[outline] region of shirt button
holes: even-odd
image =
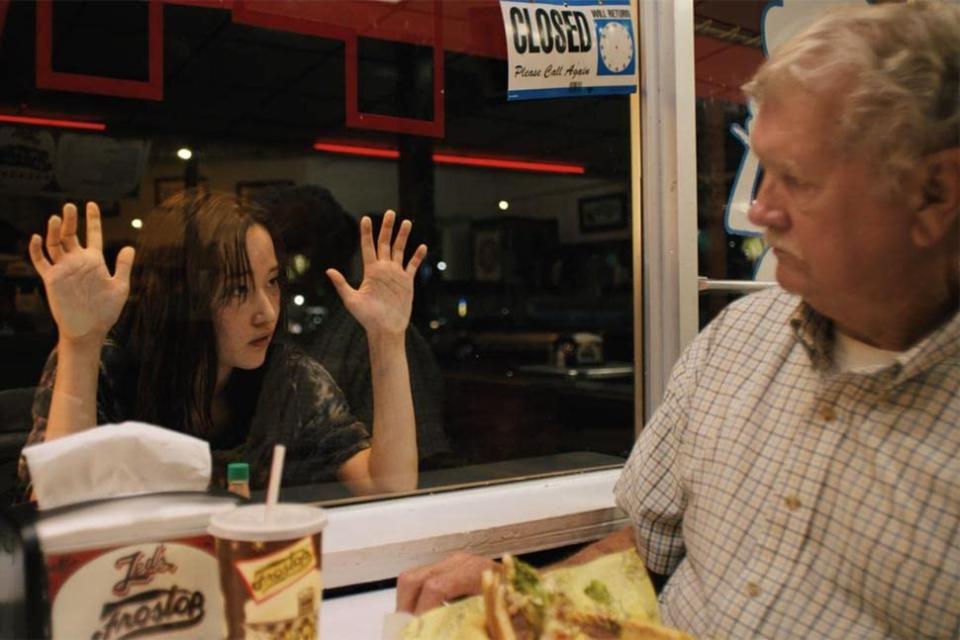
[[[784,502],[789,511],[796,511],[801,507],[801,503],[798,497],[792,495],[785,497]]]
[[[754,582],[748,582],[746,585],[746,592],[749,597],[754,598],[758,597],[760,594],[760,587]]]
[[[837,417],[833,408],[829,406],[825,406],[821,408],[819,413],[821,418],[826,422],[831,422]]]

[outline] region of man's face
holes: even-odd
[[[787,91],[785,95],[765,100],[757,115],[752,136],[752,147],[764,168],[764,177],[749,219],[764,228],[766,237],[777,258],[777,280],[783,288],[797,294],[822,313],[835,319],[851,311],[857,313],[872,305],[888,304],[898,288],[909,282],[915,251],[910,242],[910,218],[900,198],[890,198],[868,159],[841,152],[833,140],[838,100],[832,96],[816,96]]]
[[[247,280],[224,284],[230,288],[230,297],[226,304],[214,312],[214,325],[217,341],[218,366],[222,374],[234,368],[253,369],[262,365],[277,324],[280,300],[279,267],[270,235],[261,225],[250,227],[246,237],[246,247],[252,272]]]

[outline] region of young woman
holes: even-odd
[[[391,244],[395,215],[388,211],[375,246],[370,218],[361,220],[360,237],[365,276],[356,290],[334,269],[327,272],[345,305],[367,332],[374,391],[373,436],[353,418],[339,389],[322,366],[298,350],[274,339],[281,317],[281,262],[277,255],[277,237],[265,212],[228,194],[188,191],[165,202],[147,217],[138,251],[126,246],[118,254],[112,277],[104,260],[99,207],[89,202],[86,208],[86,247],[77,240],[78,211],[71,203],[49,219],[45,241],[35,234],[28,245],[31,259],[43,281],[59,335],[57,346],[46,366],[34,405],[34,428],[27,444],[69,435],[105,423],[136,418],[206,439],[214,452],[214,472],[221,475],[227,461],[249,461],[254,488],[265,485],[273,444],[287,445],[284,481],[289,486],[339,479],[355,494],[410,490],[417,484],[416,430],[404,342],[412,304],[414,275],[427,250],[422,244],[405,266],[402,257],[412,223],[404,221]]]

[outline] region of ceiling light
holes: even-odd
[[[509,204],[508,201],[504,200],[500,200],[498,204],[499,209],[503,211],[505,211],[509,208]]]
[[[436,266],[437,266],[437,270],[442,272],[446,270],[448,265],[445,261],[439,261]]]
[[[304,296],[299,294],[294,296],[293,300],[294,304],[298,306],[302,306],[304,304],[305,300]]]
[[[176,153],[177,157],[185,161],[189,160],[193,157],[193,153],[191,149],[184,147],[179,149]]]
[[[141,229],[143,225],[142,219],[138,218],[134,218],[131,222],[131,226],[135,229]]]

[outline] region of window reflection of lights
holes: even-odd
[[[437,264],[437,270],[442,272],[446,270],[447,268],[447,263],[444,261],[439,261]]]
[[[765,248],[763,240],[758,236],[754,236],[752,237],[745,238],[741,244],[741,250],[746,258],[752,261],[759,259],[763,254]]]
[[[298,275],[302,275],[307,272],[310,266],[309,258],[302,254],[294,254],[291,260],[293,271]]]
[[[188,148],[184,147],[179,149],[176,153],[177,157],[184,161],[192,159],[193,154],[192,150]]]
[[[299,294],[294,296],[293,300],[294,304],[298,306],[302,306],[304,304],[305,300],[304,296]]]
[[[296,322],[292,322],[288,324],[288,332],[294,335],[299,335],[303,333],[303,328],[301,324]]]
[[[500,200],[498,204],[499,209],[503,211],[506,211],[509,207],[509,202],[505,200]]]
[[[134,218],[131,222],[131,226],[135,229],[141,229],[143,225],[143,224],[142,220],[138,218]]]
[[[431,320],[429,324],[430,328],[433,330],[438,330],[440,327],[440,322],[436,320]]]
[[[462,298],[458,300],[457,310],[458,316],[462,318],[466,317],[468,313],[468,306],[466,298]]]

